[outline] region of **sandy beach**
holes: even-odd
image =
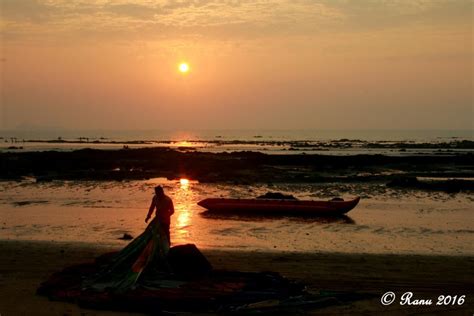
[[[289,278],[305,283],[311,293],[322,290],[355,292],[372,294],[373,298],[360,301],[347,305],[331,307],[312,311],[316,314],[413,314],[443,314],[470,315],[474,309],[473,293],[474,265],[474,258],[458,256],[384,255],[360,254],[264,252],[250,252],[207,250],[204,253],[215,268],[248,271],[276,271]],[[119,248],[99,246],[93,244],[22,241],[1,241],[0,248],[3,258],[0,263],[0,295],[2,299],[0,305],[0,314],[5,315],[30,315],[33,310],[35,315],[134,315],[127,313],[83,309],[74,304],[50,301],[46,298],[35,294],[38,285],[51,274],[71,265],[90,261],[99,255]],[[381,306],[380,296],[387,291],[392,291],[398,295],[411,290],[415,298],[432,299],[435,305],[439,295],[466,295],[466,302],[461,306],[401,306],[396,302],[390,306]]]

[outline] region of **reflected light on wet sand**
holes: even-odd
[[[472,227],[472,202],[471,195],[460,192],[454,197],[447,194],[426,192],[395,194],[391,190],[379,192],[379,184],[357,185],[355,190],[370,197],[362,201],[355,210],[351,211],[348,218],[328,219],[305,218],[286,216],[248,216],[244,214],[229,215],[209,214],[196,202],[209,197],[244,197],[261,195],[270,190],[298,194],[301,199],[319,198],[311,192],[323,195],[338,189],[332,185],[322,188],[318,185],[297,184],[255,185],[211,184],[200,183],[183,175],[190,183],[182,186],[180,179],[157,178],[141,181],[114,182],[108,181],[58,181],[39,183],[30,181],[14,182],[0,182],[0,240],[35,240],[61,242],[81,242],[122,247],[129,242],[120,239],[126,232],[137,238],[148,226],[144,221],[156,185],[161,185],[173,200],[175,209],[171,225],[171,240],[173,245],[193,243],[203,249],[228,249],[268,251],[325,252],[458,255],[473,254],[474,235]]]
[[[189,235],[188,227],[190,226],[192,217],[192,204],[195,203],[193,197],[194,193],[190,186],[190,182],[189,179],[183,178],[179,180],[179,189],[175,193],[174,199],[175,199],[176,214],[175,215],[176,220],[174,228],[174,232],[176,241],[180,242],[187,239]]]

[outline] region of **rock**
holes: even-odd
[[[175,246],[171,248],[168,254],[168,258],[169,264],[174,273],[179,276],[187,278],[192,278],[197,277],[204,276],[208,274],[212,271],[212,266],[210,263],[194,244],[188,244],[182,245]]]
[[[122,237],[121,237],[117,239],[126,240],[132,240],[134,237],[131,235],[127,233],[124,233]]]

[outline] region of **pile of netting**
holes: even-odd
[[[276,273],[268,272],[251,273],[235,271],[215,270],[194,244],[183,245],[167,248],[168,242],[157,224],[151,223],[146,231],[121,251],[100,256],[94,262],[75,265],[53,274],[49,279],[41,284],[37,292],[54,300],[74,302],[83,307],[101,309],[155,313],[163,311],[222,312],[248,313],[253,312],[269,312],[323,307],[355,300],[361,298],[353,294],[336,293],[321,293],[313,296],[306,292],[303,285],[289,280]]]

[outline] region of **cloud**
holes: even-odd
[[[443,0],[373,0],[357,1],[335,0],[324,0],[324,4],[331,8],[343,12],[344,18],[343,28],[355,30],[377,30],[398,27],[407,27],[413,24],[420,24],[429,25],[436,24],[440,25],[444,24],[464,22],[471,23],[472,19],[470,15],[473,8],[473,3],[468,0],[459,0],[455,1]]]
[[[0,3],[0,12],[2,19],[5,19],[9,21],[22,22],[29,21],[38,23],[45,19],[52,17],[57,11],[57,7],[48,4],[37,0],[2,0]]]
[[[105,12],[121,16],[126,16],[140,20],[147,21],[153,20],[156,14],[158,14],[161,12],[161,8],[152,6],[145,5],[134,3],[125,3],[121,4],[110,4],[103,7],[98,10],[98,12]]]
[[[129,2],[74,2],[58,1],[40,2],[32,0],[7,0],[4,6],[8,8],[2,12],[2,18],[5,22],[1,30],[6,34],[11,34],[19,37],[24,36],[39,36],[43,34],[48,36],[94,32],[100,36],[109,34],[113,37],[117,32],[121,32],[123,36],[139,33],[146,34],[151,37],[161,37],[166,31],[170,31],[173,35],[190,36],[205,36],[216,34],[254,37],[260,34],[274,34],[291,32],[299,29],[304,30],[309,25],[324,24],[340,16],[336,10],[328,8],[322,4],[303,1],[289,1],[285,0],[267,1],[260,0],[254,1],[224,1],[206,0],[184,1],[150,2],[141,1]]]
[[[32,0],[1,0],[2,18],[1,31],[9,38],[17,38],[49,36],[66,36],[87,34],[87,37],[133,38],[138,35],[142,38],[146,36],[150,39],[166,37],[169,32],[172,36],[223,37],[229,36],[254,38],[262,36],[313,35],[323,32],[348,32],[374,30],[398,27],[406,27],[411,24],[424,24],[462,22],[471,23],[472,1],[432,1],[422,0],[404,1],[400,0],[382,1],[369,0],[361,1],[333,0],[283,0],[225,1],[209,0],[131,1],[95,1],[51,0],[46,1]]]

